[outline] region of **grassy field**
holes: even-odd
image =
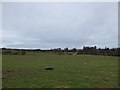
[[[82,55],[60,55],[45,53],[47,54],[41,53],[29,53],[26,55],[4,55],[2,56],[3,64],[3,88],[113,88],[118,87],[118,57],[106,56],[102,56]],[[54,67],[54,70],[45,70],[44,67]]]

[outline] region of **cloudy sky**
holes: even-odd
[[[118,3],[112,2],[95,2],[75,2],[55,2],[49,2],[45,3],[41,2],[37,3],[30,2],[22,3],[24,2],[8,3],[8,2],[2,4],[2,20],[3,27],[2,34],[2,47],[21,48],[39,48],[44,49],[59,48],[66,48],[64,47],[73,48],[81,48],[84,46],[96,46],[101,48],[108,47],[112,48],[118,46]]]

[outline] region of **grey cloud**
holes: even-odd
[[[84,45],[91,45],[89,46],[95,45],[99,47],[103,47],[107,46],[112,48],[113,47],[117,47],[118,36],[118,32],[117,28],[118,26],[117,19],[117,3],[95,3],[90,2],[92,3],[87,2],[89,3],[3,3],[3,46],[7,47],[26,48],[52,48],[59,47],[63,48],[65,47],[74,48],[72,47],[80,48]]]

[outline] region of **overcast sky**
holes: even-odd
[[[14,3],[13,2],[11,3],[4,3],[2,4],[3,12],[2,10],[3,20],[2,22],[3,26],[3,31],[2,36],[3,34],[2,43],[2,47],[21,48],[39,48],[43,49],[58,48],[66,48],[64,47],[73,48],[81,48],[84,46],[96,46],[101,48],[108,47],[112,48],[118,46],[118,5],[117,1],[116,3],[110,2],[112,3],[104,2],[99,3],[91,2],[84,2],[86,3],[79,2],[75,3],[71,2],[61,3],[62,2],[54,3],[56,2],[43,3],[41,2],[37,3],[29,2],[23,3],[18,2]]]

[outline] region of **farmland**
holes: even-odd
[[[58,54],[38,52],[27,52],[27,54],[25,55],[2,55],[3,78],[1,79],[3,79],[2,84],[3,82],[3,88],[114,88],[118,87],[118,57],[109,56],[81,55],[58,55]],[[54,70],[47,70],[43,69],[46,67],[54,67]]]

